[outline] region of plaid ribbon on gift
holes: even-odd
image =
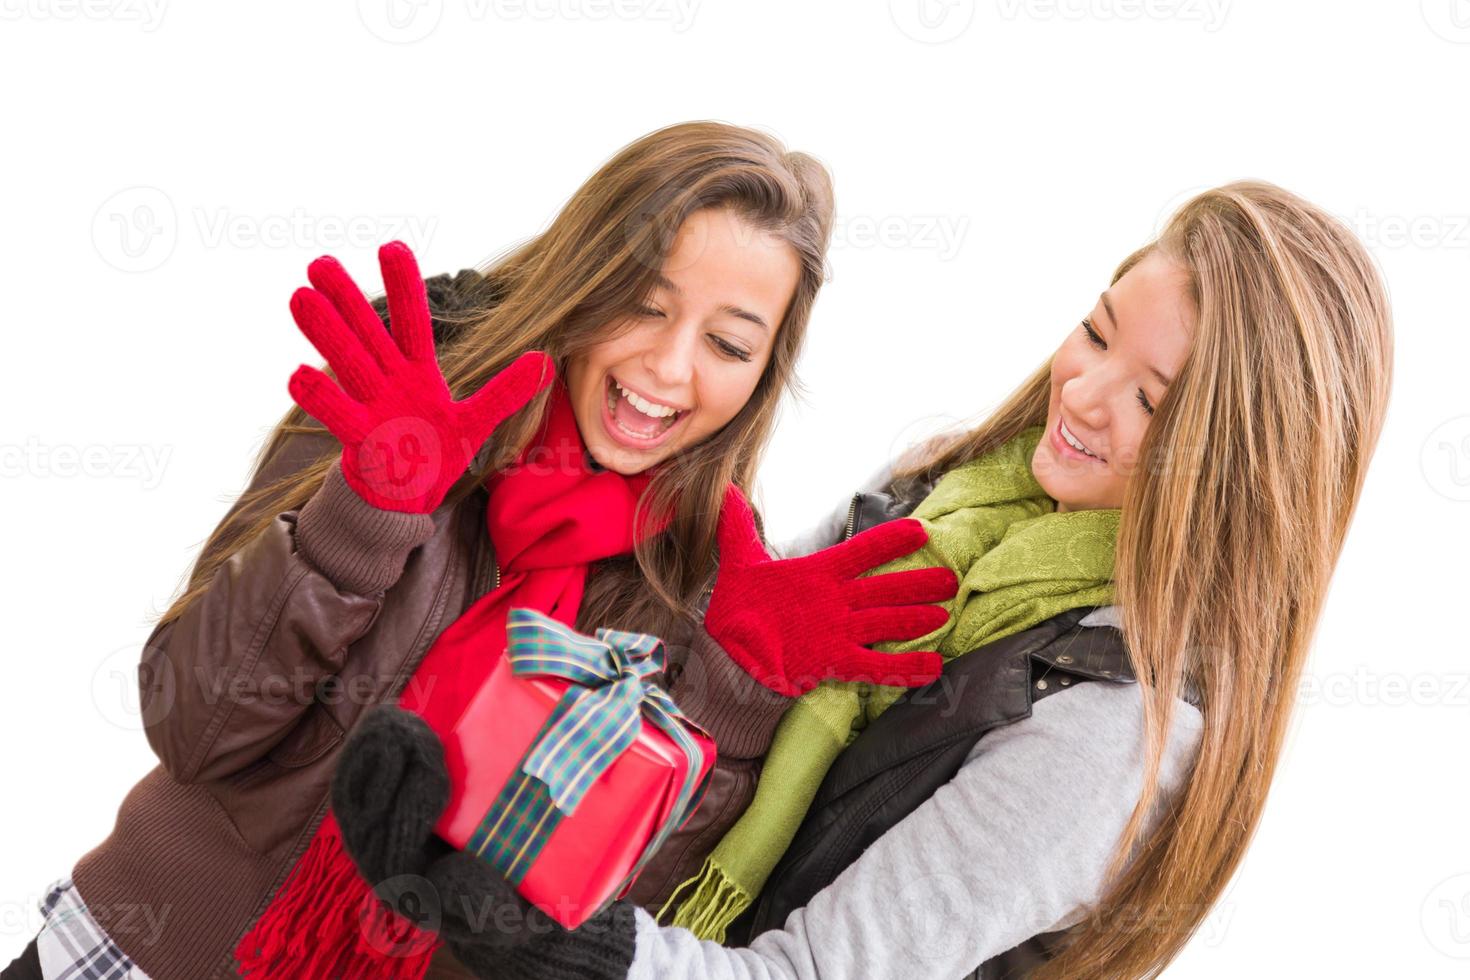
[[[684,716],[665,691],[646,679],[664,670],[665,657],[661,642],[654,636],[599,628],[594,638],[576,632],[564,624],[531,609],[515,608],[509,612],[507,657],[516,676],[552,676],[572,682],[533,740],[527,752],[468,841],[466,850],[487,860],[515,884],[520,883],[563,818],[572,815],[590,787],[636,739],[645,718],[666,733],[690,762],[673,808],[623,882],[625,887],[701,799],[708,781],[699,779],[704,753],[687,731],[691,727],[705,733]]]

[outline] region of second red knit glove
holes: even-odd
[[[768,688],[788,696],[801,695],[828,678],[912,687],[935,681],[942,671],[942,657],[936,652],[881,653],[866,646],[879,641],[913,639],[941,627],[949,616],[937,603],[954,597],[959,582],[950,568],[922,568],[859,578],[862,573],[918,549],[928,540],[921,523],[910,518],[887,522],[812,555],[773,561],[764,548],[743,495],[732,484],[726,496],[718,527],[719,569],[704,628],[751,677]]]

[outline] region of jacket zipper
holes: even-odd
[[[501,571],[486,529],[477,523],[472,533],[476,539],[474,576],[470,601],[473,602],[488,592],[498,589],[501,583]]]
[[[853,494],[849,509],[842,540],[846,540],[852,537],[854,532],[858,505],[863,493],[860,491]]]
[[[492,549],[488,560],[483,552],[492,547],[487,539],[478,543],[473,591],[470,599],[471,603],[491,591],[499,588],[501,581],[501,573]]]

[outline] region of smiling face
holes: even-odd
[[[750,398],[771,356],[776,335],[798,283],[801,268],[794,248],[727,209],[705,209],[691,214],[680,227],[647,305],[627,322],[607,325],[608,339],[568,361],[566,379],[581,436],[590,454],[604,468],[625,474],[639,473],[710,437],[736,416]]]
[[[1153,412],[1188,355],[1196,318],[1186,292],[1187,274],[1180,265],[1153,251],[1104,292],[1087,318],[1063,341],[1052,362],[1047,428],[1032,458],[1032,471],[1046,493],[1058,502],[1057,511],[1121,507],[1128,480],[1138,464],[1138,452]]]

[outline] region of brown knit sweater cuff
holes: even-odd
[[[701,626],[695,630],[682,669],[670,685],[670,694],[683,713],[708,731],[716,742],[720,757],[754,759],[763,757],[768,750],[777,724],[795,699],[778,694],[751,678]]]
[[[344,479],[340,457],[328,472],[323,484],[299,511],[296,523],[296,543],[301,555],[343,591],[367,596],[384,590],[401,576],[409,553],[434,535],[435,525],[431,515],[395,512],[377,508],[361,498]]]

